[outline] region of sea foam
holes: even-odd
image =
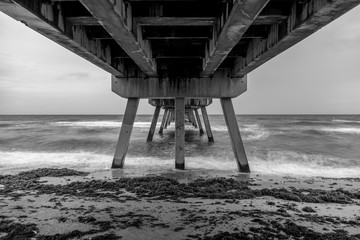
[[[310,155],[297,153],[289,151],[271,151],[266,154],[257,154],[251,153],[247,155],[252,173],[259,174],[270,174],[315,177],[336,177],[340,178],[351,177],[360,177],[360,166],[356,166],[342,165],[343,160],[339,158],[330,157],[314,154]],[[68,153],[27,152],[0,152],[0,159],[2,160],[0,166],[0,174],[16,173],[16,172],[45,167],[54,168],[69,168],[86,171],[109,170],[113,157],[112,155],[96,154],[88,152]],[[160,173],[170,171],[174,171],[174,157],[169,157],[168,159],[152,157],[134,157],[129,154],[126,159],[125,164],[125,168],[127,172],[135,171],[143,174]],[[185,163],[186,169],[192,171],[197,170],[214,171],[212,170],[229,171],[237,172],[237,165],[233,156],[224,158],[214,157],[187,157]]]
[[[341,178],[352,177],[360,177],[360,166],[353,161],[348,160],[332,156],[328,156],[321,154],[310,154],[298,153],[291,151],[270,151],[264,154],[257,154],[256,152],[249,156],[250,165],[255,172],[266,174],[292,175],[305,176],[335,177]]]

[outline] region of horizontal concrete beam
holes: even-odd
[[[216,22],[216,18],[208,17],[187,18],[183,17],[138,17],[134,19],[139,25],[144,26],[213,26]]]
[[[120,78],[113,76],[112,79],[112,91],[122,97],[127,98],[173,98],[179,97],[186,98],[233,98],[238,96],[247,90],[247,76],[240,78]]]
[[[185,98],[185,108],[192,109],[197,109],[203,107],[210,106],[208,105],[212,104],[212,99],[210,98],[199,98],[195,99],[191,98],[192,99],[187,98],[186,100]],[[175,99],[149,99],[148,102],[150,105],[155,106],[159,106],[165,108],[175,108]]]

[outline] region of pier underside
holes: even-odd
[[[284,51],[301,41],[359,4],[360,0],[175,0],[10,0],[0,0],[0,11],[21,22],[41,34],[108,72],[112,75],[112,91],[121,97],[129,99],[127,105],[112,168],[123,168],[132,129],[140,99],[149,99],[149,103],[155,107],[154,114],[147,140],[151,142],[161,110],[164,110],[159,133],[163,132],[171,122],[175,122],[176,149],[175,154],[175,168],[185,169],[184,134],[184,121],[187,120],[203,134],[205,129],[210,143],[214,141],[206,109],[213,99],[220,99],[239,171],[244,172],[250,171],[231,99],[237,97],[247,90],[247,74]],[[199,113],[203,116],[203,125]]]

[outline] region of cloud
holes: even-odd
[[[0,54],[0,80],[2,76],[3,77],[8,77],[13,76],[14,69],[14,65],[10,62],[8,61],[9,59],[9,57],[4,54]]]
[[[91,77],[89,73],[83,72],[72,72],[74,73],[69,73],[61,75],[57,77],[56,76],[56,80],[75,80],[73,79],[77,80],[88,79]]]

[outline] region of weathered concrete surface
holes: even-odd
[[[244,146],[241,137],[236,117],[233,106],[232,101],[230,98],[224,98],[220,99],[226,123],[231,140],[232,146],[236,160],[237,165],[240,172],[248,173],[250,172],[250,168],[247,159]]]
[[[159,130],[159,134],[162,134],[163,132],[163,130],[165,126],[167,117],[169,110],[167,109],[165,109],[162,120],[161,125]]]
[[[203,118],[206,131],[208,137],[208,141],[211,143],[214,143],[214,140],[211,128],[210,122],[208,116],[207,111],[205,107],[201,107],[201,110]]]
[[[199,99],[185,99],[185,108],[188,109],[190,108],[197,109],[203,106],[208,106],[213,103],[211,98],[201,98]],[[175,99],[149,99],[148,102],[150,105],[155,106],[160,106],[166,109],[173,108],[175,108]]]
[[[185,130],[184,126],[185,114],[185,105],[184,98],[176,98],[175,101],[175,154],[175,168],[177,169],[184,170],[185,168]]]
[[[199,129],[200,135],[203,135],[204,133],[202,126],[201,120],[197,109],[194,110],[198,126],[199,126]]]
[[[122,124],[117,145],[115,154],[112,165],[112,168],[123,168],[126,154],[128,149],[130,139],[135,119],[137,110],[139,103],[139,98],[130,98],[128,100],[124,116],[122,122]]]
[[[163,79],[159,78],[119,78],[112,76],[112,91],[122,97],[127,98],[135,97],[144,98],[174,98],[178,97],[193,98],[217,98],[228,97],[233,98],[238,96],[247,90],[247,77],[237,78],[172,78],[174,79],[166,78]]]
[[[156,106],[155,109],[151,125],[149,131],[147,139],[148,142],[151,142],[153,139],[153,137],[155,130],[159,115],[161,108],[160,106]]]

